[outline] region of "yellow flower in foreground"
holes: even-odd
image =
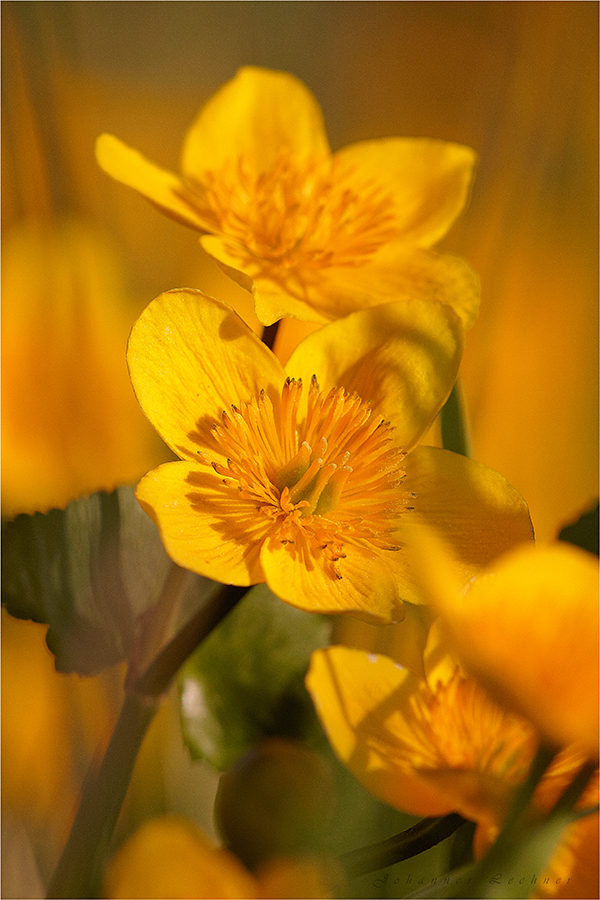
[[[102,135],[97,142],[97,160],[109,175],[141,193],[167,214],[203,233],[200,243],[231,277],[254,293],[258,318],[267,326],[284,316],[323,323],[358,309],[408,297],[426,297],[450,302],[468,328],[476,318],[479,300],[477,279],[465,261],[429,250],[444,235],[465,204],[475,161],[475,153],[465,146],[433,139],[390,138],[357,142],[331,154],[319,106],[305,85],[291,74],[245,66],[206,103],[184,139],[180,176],[159,168],[111,135]]]
[[[150,304],[132,330],[127,354],[133,386],[144,412],[181,461],[163,465],[144,477],[137,488],[138,501],[159,525],[167,551],[178,564],[221,582],[248,585],[266,581],[276,595],[298,607],[317,612],[355,611],[386,621],[402,618],[402,599],[419,601],[420,593],[409,546],[424,521],[435,526],[454,549],[461,578],[467,579],[503,549],[531,537],[529,516],[523,500],[499,475],[463,457],[435,448],[415,448],[447,397],[456,376],[462,350],[462,328],[450,307],[423,301],[404,301],[354,313],[314,332],[300,343],[284,367],[229,307],[194,290],[165,293]]]
[[[446,654],[434,665],[427,659],[428,678],[422,680],[389,658],[339,646],[313,652],[306,683],[335,752],[365,786],[381,800],[416,816],[436,816],[456,812],[476,823],[475,852],[480,857],[496,839],[517,786],[526,778],[540,738],[530,722],[498,706],[472,679],[466,677]],[[598,815],[589,815],[568,826],[535,891],[538,896],[596,897],[589,883],[595,880],[593,837],[598,827]],[[547,812],[584,763],[586,755],[570,747],[560,753],[546,772],[533,798],[537,811]],[[598,801],[598,783],[594,778],[577,805],[582,808],[594,807]]]
[[[462,662],[499,702],[529,718],[551,744],[580,743],[593,757],[598,753],[599,663],[599,573],[597,557],[568,544],[558,542],[552,545],[518,548],[498,561],[490,572],[476,578],[466,591],[445,588],[439,580],[432,588],[430,600],[443,618],[449,639]],[[446,563],[438,554],[438,569]],[[433,549],[428,549],[429,566]]]
[[[338,872],[315,859],[273,859],[251,875],[235,856],[224,849],[214,846],[202,832],[190,822],[175,816],[161,816],[147,821],[122,846],[110,864],[105,880],[105,896],[111,900],[118,898],[203,898],[251,900],[255,898],[324,898],[333,896],[333,880]]]

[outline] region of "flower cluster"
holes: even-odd
[[[248,587],[265,584],[278,608],[330,616],[332,642],[312,653],[303,689],[337,758],[377,800],[409,815],[471,823],[472,845],[464,859],[468,896],[497,897],[488,874],[500,866],[509,883],[525,884],[526,863],[534,862],[540,877],[510,896],[597,897],[598,783],[598,565],[591,553],[562,543],[536,546],[527,502],[502,475],[470,457],[463,439],[449,440],[448,418],[453,412],[460,435],[464,426],[457,397],[465,337],[479,313],[479,282],[467,261],[435,249],[467,203],[477,156],[469,147],[441,140],[392,137],[357,142],[332,153],[317,101],[303,83],[291,74],[245,66],[203,106],[184,139],[179,175],[160,168],[110,134],[99,136],[95,152],[102,170],[199,235],[200,246],[251,300],[263,335],[229,304],[194,286],[166,291],[149,303],[130,330],[126,362],[137,402],[173,457],[144,475],[136,487],[137,502],[157,526],[174,573],[184,569],[224,586],[222,618]],[[124,843],[105,872],[105,896],[257,897],[340,896],[350,869],[318,845],[290,823],[271,794],[268,815],[281,843],[256,853],[223,828],[228,849],[215,847],[188,822],[167,815],[146,823]],[[195,632],[186,627],[167,643],[174,599],[165,590],[156,605],[139,613],[126,691],[156,701],[169,683],[158,663],[192,651]],[[276,741],[275,755],[294,771],[297,749]],[[324,774],[317,817],[329,806],[329,782]],[[311,776],[320,766],[300,752],[300,767]],[[281,322],[287,323],[289,352],[276,340]],[[315,825],[307,791],[305,822]]]

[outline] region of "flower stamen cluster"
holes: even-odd
[[[398,235],[391,193],[381,185],[355,177],[351,167],[336,159],[309,159],[303,164],[292,158],[289,147],[282,147],[272,168],[265,172],[248,154],[229,161],[218,171],[208,170],[201,185],[188,181],[181,197],[206,215],[208,205],[215,232],[236,240],[239,259],[255,259],[285,269],[315,270],[335,266],[360,266],[384,244]]]
[[[391,424],[373,416],[369,403],[339,387],[322,394],[313,375],[306,400],[305,411],[301,416],[302,381],[287,377],[276,405],[264,390],[250,402],[223,412],[221,423],[212,426],[213,435],[227,457],[227,464],[212,462],[213,469],[246,500],[251,501],[259,514],[272,520],[271,535],[284,544],[305,546],[312,552],[323,551],[331,574],[341,580],[339,560],[345,558],[344,542],[367,543],[381,550],[398,550],[399,546],[393,535],[398,515],[411,509],[407,504],[412,494],[402,489],[404,450],[391,445]]]

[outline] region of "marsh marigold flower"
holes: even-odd
[[[439,140],[411,138],[390,138],[357,142],[331,154],[319,105],[305,85],[291,74],[245,66],[206,103],[187,134],[183,147],[180,176],[159,168],[111,135],[102,135],[97,142],[97,159],[104,170],[117,180],[137,190],[170,216],[202,233],[200,244],[230,276],[254,293],[257,315],[266,326],[285,316],[323,323],[359,309],[407,297],[436,298],[453,304],[467,328],[478,314],[478,281],[465,261],[429,250],[444,235],[465,204],[475,162],[475,152],[464,146]]]
[[[550,744],[560,747],[576,741],[594,758],[598,753],[599,665],[599,571],[597,557],[570,544],[556,542],[552,544],[517,548],[506,554],[465,589],[450,578],[430,578],[429,600],[442,617],[448,638],[460,660],[497,701],[529,718]],[[448,561],[442,547],[435,547],[435,540],[427,550],[430,572],[442,572]]]
[[[477,824],[474,843],[475,856],[482,857],[497,837],[517,788],[526,778],[539,743],[539,734],[528,720],[499,706],[434,641],[426,656],[427,679],[421,679],[389,658],[337,645],[313,653],[306,683],[332,746],[339,757],[371,792],[394,807],[417,816],[438,816],[456,812]],[[532,896],[597,897],[597,849],[598,815],[586,815],[566,828],[544,871],[531,882],[531,871],[528,878]],[[559,753],[540,782],[532,800],[540,817],[548,812],[585,762],[585,754],[571,746]],[[589,809],[598,804],[598,782],[595,776],[578,802],[578,808]]]
[[[451,308],[427,301],[403,301],[357,312],[315,331],[298,345],[285,367],[228,306],[195,290],[167,292],[151,303],[134,326],[127,351],[133,387],[144,412],[181,461],[165,464],[144,477],[137,488],[138,501],[159,525],[166,549],[177,564],[219,581],[241,585],[265,582],[281,599],[313,612],[355,611],[385,621],[402,619],[402,599],[419,601],[418,579],[413,571],[410,544],[421,521],[434,524],[455,549],[460,576],[466,579],[504,548],[531,537],[529,515],[522,499],[499,475],[466,458],[435,448],[416,446],[452,389],[461,356],[463,329]]]

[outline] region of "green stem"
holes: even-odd
[[[503,825],[501,833],[489,852],[473,870],[473,880],[466,891],[461,892],[460,897],[465,898],[476,898],[486,896],[486,887],[490,882],[490,876],[501,869],[510,851],[515,845],[516,838],[522,818],[528,808],[534,792],[541,778],[556,755],[556,748],[541,746],[534,759],[527,779],[518,789],[513,804]]]
[[[339,858],[349,877],[353,878],[394,864],[413,857],[436,845],[451,835],[466,821],[459,814],[451,814],[440,818],[427,818],[401,833],[377,843],[348,852]]]
[[[69,838],[48,889],[47,898],[85,898],[94,896],[101,870],[101,866],[125,796],[138,752],[147,729],[159,705],[159,700],[129,693],[125,699],[108,747],[96,773],[89,773],[80,804]]]
[[[69,838],[48,889],[47,898],[85,898],[94,896],[101,873],[101,869],[127,790],[137,756],[148,727],[160,705],[161,699],[178,670],[188,657],[247,592],[247,587],[223,586],[163,649],[140,677],[128,684],[123,705],[108,746],[99,768],[89,774]]]
[[[470,443],[468,435],[468,429],[465,412],[465,405],[461,382],[457,379],[447,400],[440,413],[440,423],[443,448],[460,454],[464,456],[470,456]]]

